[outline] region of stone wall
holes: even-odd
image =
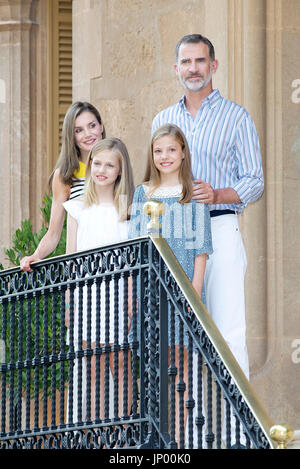
[[[133,162],[136,184],[142,181],[152,119],[159,110],[177,101],[183,93],[173,70],[175,44],[184,34],[199,32],[209,37],[214,44],[220,65],[213,84],[224,95],[245,106],[254,118],[260,138],[266,180],[264,196],[257,203],[250,205],[240,219],[248,257],[247,286],[246,290],[248,337],[252,383],[274,421],[300,427],[299,378],[300,365],[299,284],[300,258],[299,233],[300,127],[300,60],[298,51],[300,40],[300,2],[296,0],[148,0],[73,0],[73,100],[84,99],[90,101],[99,108],[109,136],[119,136],[127,145]],[[12,234],[24,218],[29,217],[36,226],[39,222],[39,207],[48,176],[47,157],[47,92],[46,33],[47,15],[46,0],[0,0],[0,206],[0,247],[9,245]]]
[[[35,0],[0,0],[0,180],[0,250],[0,262],[4,262],[3,247],[10,247],[12,235],[25,218],[30,218],[35,226],[41,223],[39,207],[45,190],[47,178],[47,138],[46,103],[47,99],[46,88],[46,3]]]
[[[93,0],[73,0],[74,42],[73,99],[88,99],[98,107],[103,117],[108,134],[122,138],[128,146],[135,172],[135,183],[141,182],[144,172],[152,119],[159,110],[177,101],[183,93],[173,70],[175,44],[184,34],[199,32],[209,37],[214,44],[220,64],[213,84],[224,95],[246,107],[254,119],[259,133],[266,179],[265,192],[260,201],[250,206],[240,218],[248,259],[246,298],[247,306],[248,342],[251,366],[251,381],[275,422],[286,422],[300,428],[299,379],[300,364],[299,287],[300,250],[299,241],[299,220],[300,102],[299,47],[300,3],[296,0],[185,0]],[[93,32],[83,40],[83,27]]]

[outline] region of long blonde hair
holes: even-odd
[[[98,202],[95,188],[95,184],[91,176],[91,164],[94,157],[103,151],[109,150],[117,154],[119,158],[120,168],[120,174],[116,180],[114,188],[114,201],[119,214],[120,221],[129,220],[129,207],[131,206],[133,197],[134,190],[133,173],[128,151],[124,143],[119,138],[108,138],[99,141],[95,144],[89,154],[87,163],[86,172],[84,199],[85,204],[88,206]]]
[[[181,146],[184,157],[182,161],[179,173],[179,181],[182,185],[182,195],[179,201],[181,203],[189,203],[192,196],[193,190],[193,178],[191,166],[191,161],[189,147],[186,139],[183,133],[179,127],[173,124],[165,124],[156,130],[153,134],[149,145],[147,166],[144,178],[144,181],[151,185],[151,190],[146,194],[149,198],[160,184],[161,180],[160,177],[160,173],[155,166],[153,156],[153,146],[155,141],[164,136],[172,136]]]
[[[75,141],[75,135],[74,131],[76,118],[84,112],[89,112],[93,114],[99,123],[103,125],[102,121],[101,117],[97,109],[91,104],[86,102],[76,101],[68,109],[65,115],[62,130],[62,143],[59,157],[52,173],[49,178],[49,186],[51,187],[53,176],[56,169],[59,168],[62,181],[66,184],[72,185],[73,180],[75,179],[74,172],[79,169],[79,163],[80,151]],[[105,128],[103,127],[102,136],[103,140],[106,136]]]

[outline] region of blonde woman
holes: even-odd
[[[85,188],[84,194],[80,197],[62,204],[70,216],[69,226],[70,230],[67,237],[67,253],[94,248],[128,239],[128,230],[129,208],[132,202],[134,187],[132,169],[127,149],[124,143],[116,138],[107,138],[96,143],[91,151],[87,162]]]
[[[85,191],[83,196],[74,200],[69,200],[63,204],[69,215],[69,221],[67,237],[67,253],[91,249],[118,242],[128,239],[128,228],[129,208],[132,202],[134,188],[132,170],[128,152],[123,142],[116,138],[103,139],[95,144],[89,155],[86,172]],[[102,280],[100,300],[96,295],[96,285],[92,285],[91,306],[91,327],[89,332],[87,326],[87,288],[83,288],[83,310],[82,333],[83,346],[84,348],[89,334],[92,347],[107,344],[105,317],[106,307],[109,306],[109,344],[114,344],[114,314],[115,310],[114,299],[114,282],[110,280],[109,289],[110,297],[107,305],[105,280]],[[128,329],[124,331],[123,304],[124,300],[122,296],[123,289],[122,278],[119,282],[119,325],[118,332],[120,344],[123,340],[123,336],[128,334]],[[104,403],[103,398],[104,392],[104,354],[101,354],[100,375],[101,419],[104,417]],[[118,373],[119,371],[120,394],[119,401],[122,405],[123,389],[123,363],[124,353],[120,352]],[[95,356],[93,356],[91,366],[92,409],[94,409],[95,395]],[[100,343],[96,345],[96,316],[97,306],[100,306]],[[78,311],[75,307],[74,322],[74,338],[78,346]],[[112,375],[116,372],[113,367],[112,358],[114,354],[110,353],[110,367]],[[129,366],[128,386],[131,390],[130,370]],[[76,408],[73,412],[76,416]]]
[[[22,270],[27,271],[31,271],[31,264],[48,256],[56,247],[59,242],[65,218],[65,210],[62,204],[66,201],[80,196],[83,192],[85,176],[85,171],[88,155],[91,149],[95,143],[105,137],[105,129],[98,111],[91,103],[77,101],[70,106],[65,116],[62,131],[62,144],[60,154],[54,170],[49,179],[49,184],[53,195],[50,221],[48,231],[42,239],[34,253],[21,259],[20,265]]]

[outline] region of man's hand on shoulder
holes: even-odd
[[[221,189],[213,189],[211,185],[201,180],[197,179],[194,182],[193,199],[198,200],[196,201],[201,203],[216,204],[240,204],[241,202],[240,198],[235,190],[229,187]]]
[[[194,184],[193,197],[194,200],[197,200],[197,202],[204,203],[212,204],[216,203],[215,200],[215,192],[211,185],[201,180],[194,180]]]

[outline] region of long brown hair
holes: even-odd
[[[98,154],[104,151],[109,150],[118,155],[120,166],[120,174],[116,180],[114,188],[114,201],[119,214],[120,222],[129,219],[129,207],[131,206],[135,187],[134,186],[132,167],[126,146],[119,138],[106,138],[106,139],[98,141],[93,147],[89,154],[86,171],[85,189],[84,196],[84,200],[87,206],[98,203],[98,199],[96,194],[94,181],[91,176],[91,164],[94,157]]]
[[[191,161],[189,147],[186,139],[183,133],[179,127],[173,124],[165,124],[156,130],[153,134],[149,145],[147,166],[144,178],[144,182],[148,182],[151,187],[150,191],[146,194],[149,198],[159,186],[161,181],[160,177],[160,173],[155,166],[153,156],[153,145],[156,140],[164,136],[171,135],[181,146],[184,157],[182,161],[179,173],[179,181],[182,185],[182,195],[179,201],[181,203],[189,203],[193,192],[193,178],[191,166]]]
[[[78,116],[84,112],[91,112],[96,118],[100,125],[103,125],[100,115],[97,109],[92,104],[85,102],[77,101],[72,104],[67,111],[64,120],[62,130],[62,143],[59,157],[52,173],[49,178],[49,186],[51,187],[53,176],[56,169],[59,168],[62,181],[66,184],[71,185],[74,178],[74,171],[79,170],[79,164],[80,150],[76,144],[74,135],[75,121]],[[103,126],[102,138],[106,137],[105,127]]]

